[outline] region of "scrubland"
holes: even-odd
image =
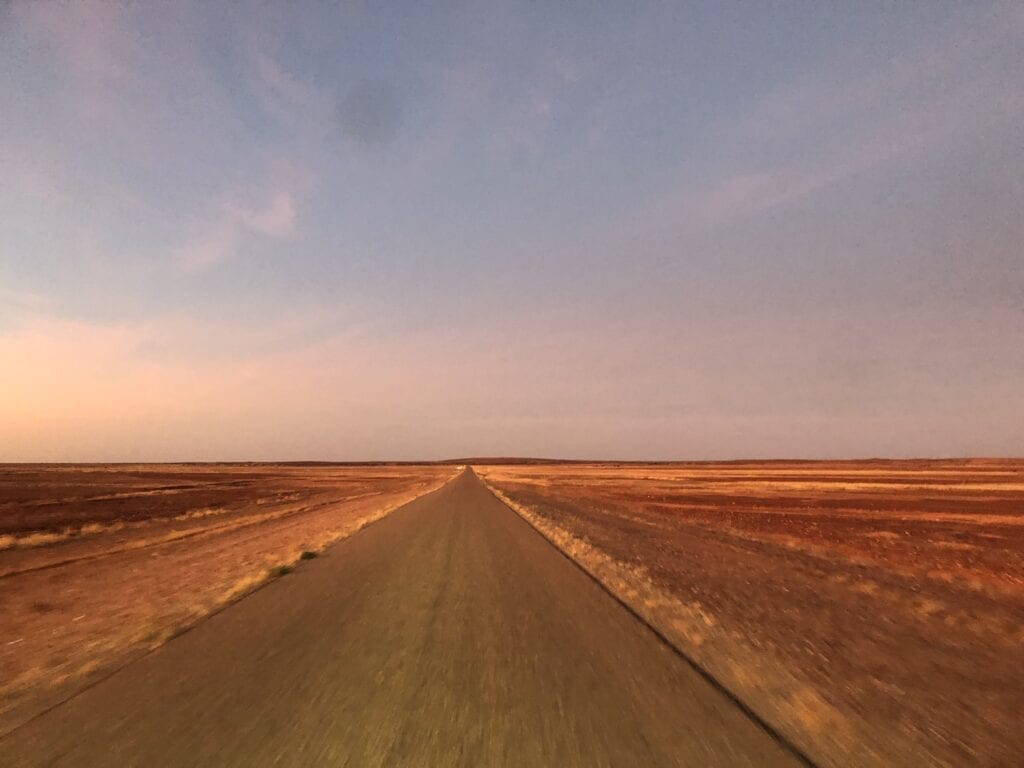
[[[155,647],[270,578],[272,569],[294,564],[304,551],[314,552],[446,481],[456,471],[452,466],[210,465],[0,465],[0,734],[126,660]]]
[[[1014,765],[1024,752],[1024,553],[1024,461],[972,460],[962,461],[783,462],[652,465],[587,464],[479,466],[475,469],[494,491],[755,711],[823,765]]]

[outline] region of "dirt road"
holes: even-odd
[[[0,740],[5,764],[20,766],[744,766],[801,765],[800,760],[755,723],[487,490],[470,471],[442,488],[412,503],[181,636]]]

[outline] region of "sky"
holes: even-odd
[[[1018,3],[516,3],[65,3],[15,0],[0,9],[0,461],[72,461],[425,459],[487,455],[622,459],[1024,455],[1024,6]]]

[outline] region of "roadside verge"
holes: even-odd
[[[53,545],[64,552],[88,547],[88,557],[55,557],[48,547],[6,552],[4,556],[33,554],[45,567],[25,567],[4,579],[0,609],[0,737],[107,677],[294,568],[301,559],[308,558],[453,480],[460,470],[433,470],[372,486],[372,479],[352,491],[352,472],[344,469],[317,476],[321,484],[306,498],[252,507],[251,516],[259,521],[250,525],[248,506],[235,515],[234,525],[221,524],[219,515],[203,518],[209,529],[181,534],[198,520],[162,521]],[[127,544],[121,539],[129,533],[134,538]]]
[[[723,626],[696,603],[686,603],[655,584],[644,568],[617,560],[590,542],[512,498],[478,475],[492,493],[605,589],[750,716],[811,765],[833,768],[852,766],[936,766],[945,765],[915,745],[901,741],[878,738],[878,734],[866,734],[857,719],[833,706],[768,648],[751,649],[740,635]]]

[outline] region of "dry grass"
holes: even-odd
[[[71,538],[75,533],[70,529],[66,529],[59,533],[43,532],[29,533],[24,535],[18,536],[7,534],[0,536],[0,550],[23,547],[28,547],[45,546]]]
[[[619,561],[569,531],[554,524],[492,487],[492,492],[620,599],[632,607],[643,619],[656,628],[691,659],[706,670],[730,691],[741,693],[744,699],[763,702],[759,714],[774,724],[786,724],[785,732],[802,734],[797,742],[847,757],[849,765],[878,764],[881,756],[867,749],[859,742],[841,713],[798,676],[790,673],[784,665],[761,654],[754,654],[736,641],[698,601],[684,602],[670,592],[656,585],[645,568]]]
[[[1010,765],[1024,749],[1024,737],[1013,714],[1024,707],[1024,462],[960,462],[704,465],[580,465],[479,467],[477,471],[505,501],[735,693],[824,765]]]
[[[217,467],[201,467],[148,469],[153,475],[137,485],[138,493],[117,495],[141,507],[153,498],[149,487],[167,482],[164,473],[234,489],[236,495],[217,493],[224,504],[214,507],[202,503],[211,494],[177,494],[178,507],[165,505],[159,517],[129,506],[129,521],[112,520],[106,507],[113,493],[91,501],[103,523],[80,523],[86,534],[28,532],[17,535],[18,540],[39,536],[32,546],[18,546],[0,552],[0,734],[89,677],[155,647],[217,609],[261,586],[274,566],[295,566],[304,551],[319,551],[448,480],[455,471],[450,467]],[[54,468],[45,477],[49,494],[65,500],[72,496],[65,488],[82,483],[73,468]],[[48,504],[46,524],[56,527],[62,504]],[[47,498],[34,487],[23,490],[42,508]],[[65,504],[79,518],[84,503],[73,498]]]

